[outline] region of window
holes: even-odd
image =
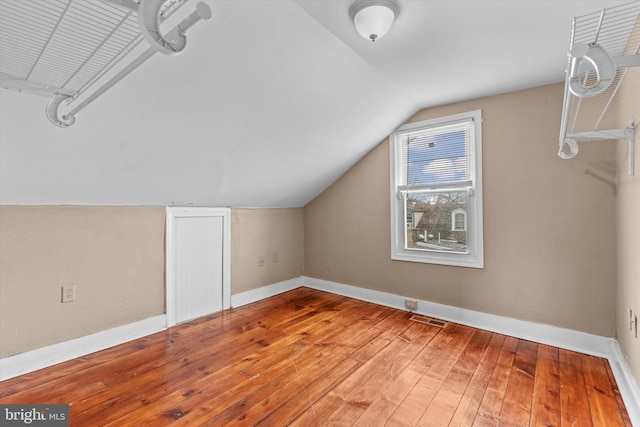
[[[392,259],[410,261],[481,268],[483,264],[482,178],[481,111],[475,111],[403,125],[390,137],[391,178]]]
[[[452,218],[451,222],[452,226],[452,231],[466,231],[466,211],[461,208],[457,208],[452,211]]]

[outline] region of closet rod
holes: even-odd
[[[620,129],[599,129],[604,119],[621,87],[629,70],[640,67],[640,0],[628,4],[604,9],[599,12],[573,18],[571,25],[571,34],[566,73],[563,106],[560,128],[559,148],[558,155],[565,160],[575,157],[578,152],[578,143],[592,141],[627,140],[629,145],[629,158],[628,173],[633,176],[635,168],[634,160],[636,119],[632,120],[628,127]],[[590,130],[575,131],[583,110],[591,108],[594,112],[604,106]],[[585,113],[580,127],[588,130],[589,115]]]
[[[183,50],[186,42],[184,36],[191,27],[201,20],[208,20],[212,16],[210,8],[204,3],[200,2],[196,6],[196,10],[183,20],[164,37],[160,36],[157,22],[150,22],[149,17],[154,20],[157,16],[158,6],[152,6],[151,10],[139,10],[139,21],[147,23],[141,25],[145,38],[150,42],[151,46],[104,84],[67,113],[59,117],[59,105],[65,101],[70,104],[73,100],[72,96],[61,94],[54,95],[47,104],[46,113],[51,122],[60,127],[67,127],[73,125],[76,120],[76,114],[157,53],[174,54]]]

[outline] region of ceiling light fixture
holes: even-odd
[[[358,0],[349,8],[349,14],[359,34],[364,38],[368,40],[375,41],[387,34],[395,18],[398,16],[399,10],[398,4],[393,0]]]

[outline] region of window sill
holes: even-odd
[[[470,255],[464,255],[440,253],[426,255],[410,253],[408,250],[401,253],[392,253],[391,260],[400,261],[415,262],[428,264],[452,266],[473,268],[484,269],[484,263],[482,257],[473,257]]]

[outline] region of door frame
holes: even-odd
[[[165,302],[166,308],[167,328],[176,325],[175,319],[176,311],[174,294],[176,287],[175,279],[176,269],[175,259],[176,255],[176,231],[175,222],[177,218],[200,217],[221,217],[223,222],[223,232],[222,273],[222,310],[229,309],[231,300],[231,264],[230,260],[231,256],[231,237],[230,233],[231,213],[230,208],[177,207],[166,207],[166,231],[165,242],[166,248],[165,273]]]

